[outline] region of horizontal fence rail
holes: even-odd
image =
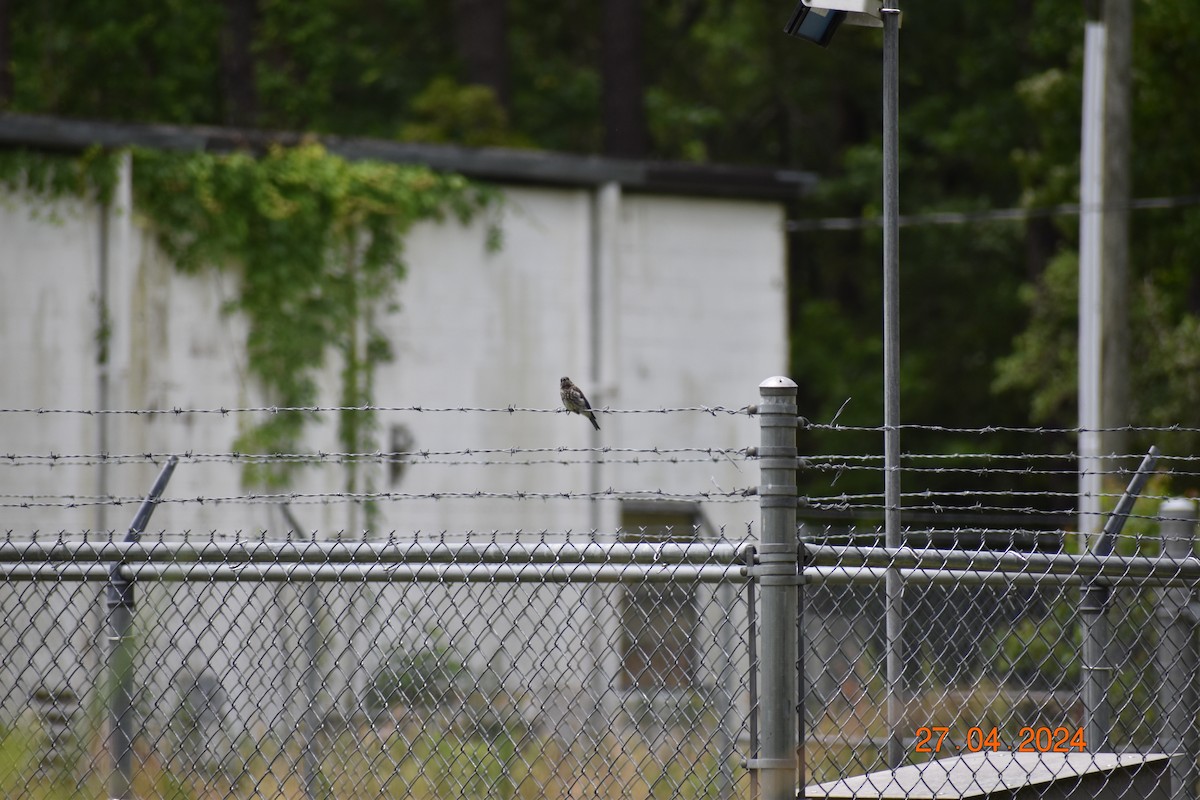
[[[739,564],[744,557],[745,546],[729,543],[584,543],[541,541],[533,544],[420,541],[397,543],[370,541],[350,542],[328,541],[257,541],[188,543],[161,539],[154,542],[18,541],[0,540],[0,562],[108,562],[112,561],[157,563],[352,564],[356,565],[445,563],[464,564],[503,563],[563,564]]]

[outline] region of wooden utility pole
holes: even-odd
[[[1129,425],[1130,301],[1129,246],[1131,189],[1132,0],[1104,0],[1104,22],[1106,30],[1103,126],[1103,202],[1101,254],[1102,284],[1102,343],[1101,420],[1105,428]],[[1107,431],[1102,438],[1102,450],[1105,454],[1129,452],[1128,437],[1124,431]]]

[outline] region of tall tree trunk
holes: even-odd
[[[11,43],[11,16],[12,10],[10,0],[0,0],[0,109],[6,109],[11,106],[13,98],[12,54]]]
[[[492,89],[501,105],[508,109],[511,91],[507,40],[507,0],[454,0],[455,35],[457,51],[466,73],[468,83],[484,85]]]
[[[642,0],[604,0],[602,12],[602,122],[604,126],[603,148],[606,155],[643,159],[648,153],[649,145],[644,103],[644,82],[642,66]]]
[[[1107,30],[1103,128],[1103,193],[1104,203],[1102,243],[1103,296],[1102,301],[1103,334],[1102,399],[1103,424],[1107,429],[1129,425],[1130,390],[1129,381],[1130,349],[1129,313],[1130,291],[1129,253],[1132,137],[1131,129],[1133,0],[1103,0],[1103,14]],[[1103,452],[1128,453],[1128,434],[1121,430],[1109,430],[1103,436]]]
[[[259,12],[258,0],[225,0],[226,17],[221,40],[220,66],[225,124],[237,127],[254,127],[258,121],[259,109],[254,57],[252,49]]]

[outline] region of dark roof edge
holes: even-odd
[[[793,170],[678,162],[644,161],[506,148],[478,148],[398,142],[391,140],[216,127],[129,123],[9,113],[0,113],[0,146],[22,146],[40,149],[79,150],[96,145],[109,148],[136,146],[167,150],[223,152],[240,149],[263,150],[273,144],[291,145],[310,140],[321,142],[329,151],[348,159],[420,164],[436,170],[454,172],[487,182],[579,187],[615,182],[629,190],[639,192],[782,200],[797,198],[817,182],[814,174]]]

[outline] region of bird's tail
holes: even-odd
[[[592,424],[597,431],[601,430],[599,425],[593,413],[589,411],[588,416]]]

